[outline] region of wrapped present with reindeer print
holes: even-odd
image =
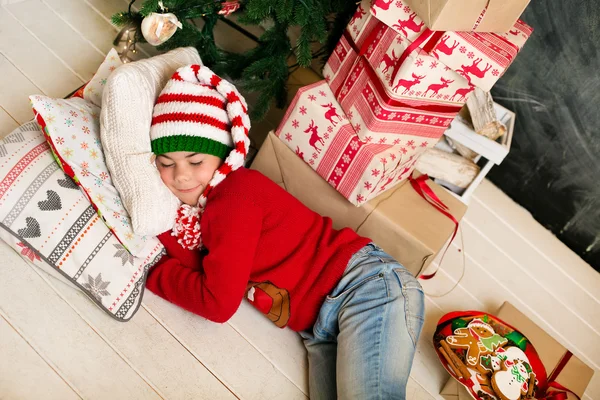
[[[360,140],[391,143],[401,135],[416,135],[438,140],[465,102],[468,95],[474,88],[462,77],[368,13],[369,1],[362,1],[344,34],[328,61],[323,71],[325,77],[345,112],[355,128]]]
[[[503,33],[460,31],[433,31],[428,28],[425,23],[411,8],[406,0],[374,0],[370,9],[373,15],[412,43],[419,43],[420,47],[436,58],[442,63],[463,76],[469,83],[478,87],[485,91],[489,91],[514,60],[534,30],[521,20],[517,20],[509,30]]]
[[[394,142],[388,143],[384,140],[364,142],[360,139],[354,127],[343,111],[326,81],[321,81],[298,90],[276,132],[277,136],[324,179],[354,205],[359,206],[378,195],[392,188],[409,177],[414,168],[418,156],[428,148],[434,146],[437,141],[418,135],[398,136]]]
[[[421,132],[427,131],[431,137],[440,137],[476,86],[489,90],[513,59],[531,33],[531,28],[520,22],[515,23],[515,30],[502,35],[481,33],[432,32],[411,12],[405,21],[398,20],[389,26],[377,20],[382,12],[376,1],[371,7],[369,0],[364,0],[358,7],[343,36],[326,64],[323,73],[343,108],[355,126],[360,126],[359,136],[364,140],[386,138],[416,129]],[[483,66],[482,61],[485,57],[494,61]]]

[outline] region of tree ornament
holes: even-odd
[[[173,36],[178,28],[182,29],[182,25],[174,13],[151,13],[142,20],[141,29],[142,34],[148,43],[154,46],[157,46],[165,42]]]
[[[221,4],[221,10],[217,13],[220,15],[227,16],[238,10],[240,7],[240,0],[231,0],[227,1],[223,1]]]

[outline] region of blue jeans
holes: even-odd
[[[308,352],[309,368],[309,387],[311,400],[320,399],[405,399],[407,382],[409,377],[417,342],[422,328],[424,316],[424,294],[418,281],[401,265],[376,245],[369,244],[353,255],[340,281],[321,307],[316,323],[312,329],[300,333]]]

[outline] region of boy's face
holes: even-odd
[[[179,199],[184,203],[192,206],[196,206],[199,198],[212,178],[215,172],[223,162],[220,158],[215,156],[206,154],[181,151],[179,152],[172,152],[157,156],[156,160],[156,164],[162,180],[165,184],[175,195]]]

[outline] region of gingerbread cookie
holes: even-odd
[[[501,362],[501,369],[493,374],[491,379],[491,383],[495,393],[499,396],[501,400],[518,400],[530,393],[529,387],[535,380],[535,376],[528,361],[526,355],[523,359],[506,360]]]
[[[472,389],[480,398],[484,399],[498,399],[498,398],[492,387],[490,380],[488,376],[480,373],[473,369],[468,369],[470,376],[470,380],[472,384]]]
[[[492,354],[481,356],[480,361],[480,365],[484,373],[486,372],[493,373],[502,369],[502,363],[505,362],[509,368],[514,364],[525,362],[529,366],[529,361],[525,353],[519,348],[514,346],[505,348],[500,347]]]
[[[495,349],[504,345],[509,341],[507,339],[495,333],[494,329],[488,324],[483,322],[481,319],[475,318],[469,322],[466,328],[458,328],[454,331],[454,335],[446,337],[446,341],[452,348],[461,349],[467,349],[465,360],[468,366],[476,367],[480,359],[480,356],[492,353]]]

